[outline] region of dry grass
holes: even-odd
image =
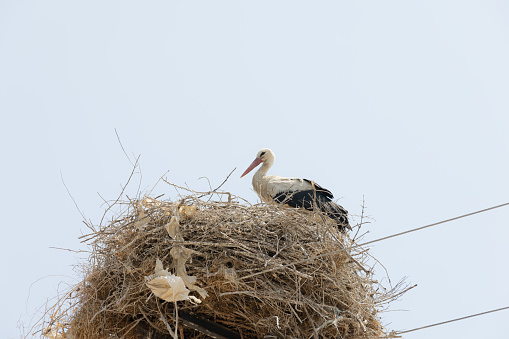
[[[260,338],[269,333],[281,338],[376,338],[386,333],[377,314],[399,291],[387,291],[374,281],[369,270],[365,269],[366,255],[362,248],[349,248],[355,243],[319,215],[297,210],[268,205],[249,206],[235,202],[205,202],[196,193],[175,202],[146,198],[124,202],[124,211],[105,226],[96,226],[86,239],[92,251],[89,261],[83,265],[84,280],[49,311],[50,321],[63,323],[68,337],[79,338],[136,338],[138,329],[144,327],[160,333],[168,333],[174,326],[178,310],[187,310],[237,331],[244,338]],[[153,274],[157,257],[171,272],[176,272],[176,263],[169,251],[184,248],[195,251],[185,265],[188,275],[196,277],[198,285],[207,291],[209,296],[199,305],[189,301],[167,302],[154,296],[146,284],[145,277]],[[165,227],[174,215],[179,218],[178,236],[170,237]],[[194,330],[185,327],[178,332],[186,338],[207,338]],[[197,292],[190,293],[203,300]]]

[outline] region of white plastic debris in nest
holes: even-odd
[[[167,301],[189,300],[195,303],[201,303],[200,299],[189,295],[189,292],[194,291],[198,292],[203,300],[209,295],[204,289],[196,285],[197,278],[193,276],[188,276],[186,271],[185,264],[188,259],[190,259],[192,254],[198,254],[200,253],[178,245],[172,248],[170,252],[175,264],[176,270],[176,275],[169,273],[168,270],[164,270],[162,262],[156,258],[155,274],[146,277],[147,285],[155,295]],[[183,240],[179,227],[179,222],[181,209],[177,210],[177,207],[175,206],[170,222],[164,226],[165,229],[170,237],[175,240]],[[188,212],[195,212],[195,210],[190,211]]]
[[[190,290],[198,292],[203,299],[208,298],[208,293],[202,288],[196,285],[195,284],[198,279],[194,276],[188,276],[186,270],[185,265],[186,261],[190,258],[192,254],[200,254],[200,253],[182,246],[175,246],[170,250],[170,254],[173,258],[175,263],[177,276],[181,277],[187,286]]]
[[[170,237],[175,240],[182,240],[177,238],[179,234],[179,224],[178,217],[174,215],[173,217],[172,215],[170,222],[164,226],[166,228],[165,229]]]
[[[188,295],[190,291],[186,286],[183,279],[170,273],[164,269],[161,260],[156,259],[155,274],[146,277],[147,285],[156,296],[166,301],[173,302],[183,300],[189,300],[196,303],[201,303],[201,300],[193,296]]]
[[[181,217],[185,219],[193,218],[197,212],[197,208],[194,206],[180,206],[174,205],[172,209],[172,215],[169,223],[164,226],[165,229],[170,237],[175,240],[183,240],[181,236],[179,227],[180,225],[180,221]]]

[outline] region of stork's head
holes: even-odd
[[[272,150],[268,149],[269,148],[264,148],[258,152],[256,158],[241,176],[241,178],[247,174],[261,163],[267,163],[271,165],[274,162],[275,156]]]

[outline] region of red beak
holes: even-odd
[[[263,161],[257,157],[246,170],[241,176],[241,178],[247,174],[256,167]]]

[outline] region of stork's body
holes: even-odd
[[[263,149],[258,153],[256,158],[241,177],[245,175],[261,163],[262,165],[255,174],[252,181],[254,189],[262,201],[269,203],[278,203],[290,206],[296,208],[303,208],[307,210],[313,210],[318,209],[326,215],[337,222],[338,228],[343,231],[346,228],[350,228],[347,215],[349,213],[341,206],[332,201],[333,196],[330,191],[307,179],[289,178],[271,175],[265,175],[274,162],[275,156],[273,152],[269,149]]]

